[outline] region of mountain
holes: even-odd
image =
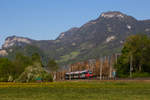
[[[98,58],[102,56],[105,56],[110,55],[114,53],[119,53],[126,38],[131,35],[138,34],[142,34],[144,33],[150,35],[150,20],[138,20],[131,16],[129,16],[120,12],[116,11],[113,11],[109,12],[105,12],[100,15],[97,19],[93,20],[90,21],[80,27],[75,27],[65,32],[63,32],[55,39],[57,40],[39,40],[41,41],[34,40],[27,38],[14,36],[6,38],[5,42],[2,47],[2,50],[0,50],[0,54],[5,51],[5,56],[8,55],[8,56],[12,54],[12,50],[14,55],[14,52],[19,51],[29,55],[34,52],[38,52],[44,57],[45,61],[49,58],[51,58],[56,59],[59,64],[68,64],[72,63],[89,59],[93,59]],[[30,49],[32,48],[33,50]]]

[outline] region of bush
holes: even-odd
[[[44,81],[52,81],[53,80],[50,74],[47,73],[41,65],[40,63],[35,63],[31,66],[28,66],[25,70],[16,81],[21,82],[29,82]]]
[[[52,75],[47,73],[46,72],[43,76],[42,81],[47,82],[52,82],[53,80]]]
[[[143,78],[150,77],[150,73],[142,72],[144,73],[133,73],[132,76],[133,78],[140,77],[138,78]]]

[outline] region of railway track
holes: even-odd
[[[146,81],[150,82],[150,77],[148,78],[117,78],[113,79],[105,78],[100,80],[99,78],[84,79],[79,79],[65,80],[55,80],[58,81]]]

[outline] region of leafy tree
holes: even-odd
[[[14,66],[11,61],[10,61],[6,58],[0,58],[0,81],[8,81],[8,79],[9,77],[14,75],[15,74],[14,67]]]
[[[56,78],[56,71],[57,71],[59,67],[55,60],[54,59],[50,59],[47,65],[47,69],[52,73],[54,81]]]
[[[133,35],[127,38],[127,39],[122,50],[122,54],[119,58],[117,64],[115,65],[117,69],[118,76],[122,76],[125,75],[125,76],[129,75],[130,67],[130,61],[132,56],[132,60],[133,72],[138,73],[146,72],[150,72],[150,37],[146,36],[148,35],[139,34],[137,35]]]
[[[0,58],[0,81],[12,81],[16,79],[18,79],[23,72],[25,72],[25,69],[30,66],[35,67],[36,67],[35,70],[39,70],[38,69],[40,66],[43,70],[44,72],[44,69],[42,67],[42,63],[40,55],[37,53],[35,53],[31,56],[33,57],[26,56],[23,54],[19,52],[17,53],[16,54],[15,59],[11,61],[9,60],[7,59],[9,58]],[[50,79],[45,79],[49,77],[50,77],[48,73],[47,75],[45,71],[44,73],[46,74],[42,74],[45,76],[42,76],[44,80],[48,80]]]
[[[32,53],[32,62],[38,62],[42,65],[41,57],[40,56],[38,53],[34,53],[33,55]]]
[[[57,71],[59,67],[58,66],[58,65],[55,60],[51,59],[50,59],[47,65],[48,70],[52,71],[50,72]]]
[[[32,62],[30,58],[30,57],[25,56],[21,53],[17,53],[15,59],[14,58],[13,63],[15,67],[14,70],[15,68],[15,78],[17,78],[23,71],[24,73],[25,68],[30,65],[32,64]]]

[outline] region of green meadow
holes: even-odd
[[[67,82],[63,82],[43,83],[0,83],[0,100],[150,100],[150,81],[70,81],[65,81]]]

